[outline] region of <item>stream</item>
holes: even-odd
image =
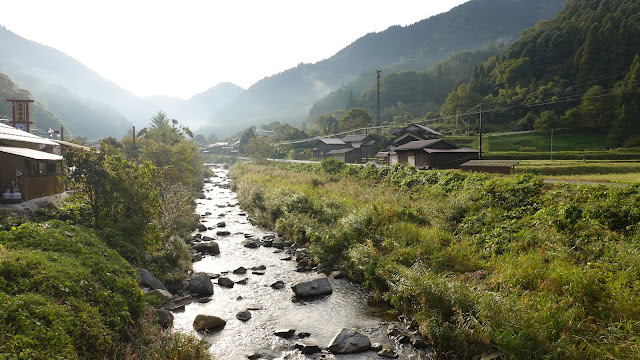
[[[387,336],[387,330],[391,323],[406,329],[405,325],[397,321],[384,319],[384,310],[368,305],[368,292],[363,288],[346,280],[328,277],[333,289],[332,294],[308,300],[297,300],[291,288],[291,283],[317,272],[297,272],[296,256],[274,247],[244,248],[243,243],[247,237],[262,239],[277,236],[274,232],[252,225],[247,215],[238,206],[236,195],[229,188],[228,171],[216,165],[210,165],[215,174],[204,185],[205,199],[198,200],[197,211],[201,216],[201,222],[209,229],[197,233],[214,238],[220,249],[220,254],[215,256],[208,255],[193,263],[194,272],[208,273],[214,284],[214,294],[208,303],[194,302],[185,306],[183,311],[174,311],[174,329],[205,338],[215,359],[336,359],[353,360],[382,358],[373,350],[350,355],[334,355],[326,351],[307,356],[294,348],[301,332],[311,334],[305,340],[314,342],[321,348],[326,348],[335,334],[343,328],[356,328],[368,336],[372,343],[391,345],[399,359],[434,359],[430,350],[418,350],[410,344],[401,344],[399,339]],[[193,330],[193,321],[198,314],[214,315],[228,321],[223,329],[212,334],[204,334]],[[295,336],[287,339],[274,335],[274,331],[288,328],[296,330]],[[232,288],[220,287],[216,279],[220,274],[236,282]],[[235,314],[248,308],[252,318],[244,322],[237,319]],[[284,282],[284,287],[276,290],[270,286],[279,280]],[[239,267],[247,268],[246,274],[237,275],[232,272]],[[262,264],[266,268],[261,271],[249,270]]]

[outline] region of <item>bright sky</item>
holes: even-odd
[[[469,0],[331,0],[317,1],[289,0],[108,0],[1,0],[0,5],[0,25],[22,37],[58,49],[110,80],[138,96],[167,95],[186,99],[223,82],[231,82],[246,89],[261,79],[294,67],[300,63],[314,63],[329,57],[367,33],[381,31],[393,25],[407,25],[446,11]]]

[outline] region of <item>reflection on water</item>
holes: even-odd
[[[329,354],[303,355],[292,347],[299,338],[285,339],[273,335],[274,330],[286,328],[296,329],[296,333],[305,332],[312,334],[309,338],[317,343],[321,348],[327,346],[334,335],[342,328],[357,328],[368,334],[372,342],[392,342],[386,335],[387,324],[375,314],[374,309],[367,305],[367,292],[345,280],[329,279],[334,290],[331,295],[309,300],[296,301],[290,288],[291,283],[309,274],[296,272],[295,260],[281,260],[288,255],[273,248],[260,247],[256,249],[243,248],[244,235],[259,238],[273,233],[252,225],[238,206],[235,194],[228,189],[227,171],[216,167],[210,183],[205,184],[206,199],[198,200],[198,214],[211,214],[202,217],[202,223],[213,229],[201,233],[215,239],[220,248],[220,255],[207,257],[194,263],[194,271],[225,276],[236,282],[246,278],[246,284],[235,284],[233,288],[220,287],[214,279],[214,295],[209,303],[194,303],[187,305],[184,311],[175,313],[174,328],[178,330],[204,336],[211,345],[210,350],[216,359],[246,359],[248,354],[259,353],[265,358],[279,359],[333,358]],[[198,314],[215,315],[227,321],[225,328],[221,331],[210,335],[203,335],[193,331],[192,322]],[[402,345],[397,349],[401,359],[431,359],[429,356]],[[353,355],[335,355],[336,359],[363,359],[378,358],[376,353],[372,351]],[[244,323],[234,316],[240,311],[250,309],[251,319]],[[249,269],[261,265],[267,266],[263,275],[255,274]],[[279,280],[286,284],[283,289],[273,289],[270,285]],[[240,267],[248,269],[244,275],[235,275],[232,271]],[[226,229],[231,235],[220,236],[215,233]],[[220,222],[226,223],[224,229],[215,227]]]

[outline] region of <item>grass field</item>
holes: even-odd
[[[625,183],[636,183],[640,182],[640,162],[628,161],[590,161],[568,160],[524,160],[515,167],[515,174],[529,173],[545,179],[565,180],[574,181],[606,182]]]

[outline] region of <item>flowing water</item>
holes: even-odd
[[[262,359],[336,359],[353,360],[379,358],[374,351],[348,355],[332,355],[325,352],[312,355],[304,355],[294,348],[298,332],[306,332],[311,334],[307,339],[316,343],[322,348],[326,347],[336,332],[343,328],[356,328],[368,335],[372,342],[393,344],[400,359],[432,359],[428,352],[415,350],[411,345],[400,345],[385,334],[390,323],[381,317],[380,310],[368,305],[368,294],[364,289],[343,279],[338,280],[330,277],[333,294],[311,300],[296,300],[290,286],[293,282],[311,274],[296,272],[295,260],[282,260],[289,255],[272,247],[246,248],[242,245],[246,235],[260,238],[274,233],[252,225],[244,212],[238,207],[236,196],[228,187],[228,172],[220,167],[212,166],[215,174],[205,186],[204,191],[207,199],[198,200],[197,212],[202,215],[202,223],[213,229],[202,232],[202,236],[210,236],[219,244],[221,255],[205,256],[202,260],[194,262],[194,271],[226,276],[234,281],[246,280],[246,284],[235,284],[233,288],[220,287],[214,279],[214,294],[208,303],[193,303],[186,306],[184,311],[174,313],[174,326],[176,330],[202,336],[211,344],[210,350],[216,359],[246,359],[249,354],[260,354]],[[215,315],[227,321],[226,326],[220,332],[204,335],[193,330],[193,321],[198,314]],[[296,335],[288,340],[272,335],[276,329],[296,329]],[[236,313],[249,308],[252,318],[245,323],[235,318]],[[243,266],[249,270],[243,275],[234,275],[233,270]],[[270,285],[279,280],[285,282],[285,288],[273,289]],[[265,271],[255,273],[248,269],[262,265],[266,267]],[[220,236],[216,233],[222,230],[231,232],[226,236]],[[225,222],[225,228],[215,227],[219,222]]]

